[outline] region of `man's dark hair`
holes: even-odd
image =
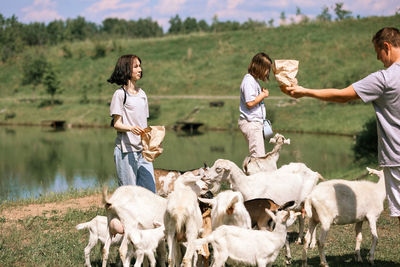
[[[124,55],[119,58],[117,62],[114,70],[111,76],[107,81],[110,83],[114,83],[121,86],[126,85],[128,85],[128,80],[130,80],[132,76],[132,74],[133,62],[136,57],[141,64],[141,60],[138,56],[130,54],[128,55]],[[141,76],[142,78],[143,76],[143,71],[142,69]]]
[[[252,75],[254,78],[262,80],[269,80],[269,76],[272,63],[272,61],[270,57],[266,54],[262,52],[260,52],[253,57],[251,62],[248,67],[248,73]],[[265,73],[268,70],[266,77],[264,77]]]
[[[384,49],[384,42],[390,43],[392,46],[396,47],[400,47],[400,32],[397,28],[391,27],[385,27],[380,30],[376,33],[372,39],[372,42],[380,49]]]

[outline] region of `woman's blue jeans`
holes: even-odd
[[[153,163],[149,162],[142,156],[141,152],[131,152],[123,153],[117,145],[114,150],[114,158],[116,166],[118,181],[119,186],[124,185],[137,185],[146,188],[155,193],[156,189],[155,184]]]

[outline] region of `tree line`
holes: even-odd
[[[79,15],[76,19],[59,20],[55,20],[46,24],[42,22],[34,22],[26,24],[19,22],[16,16],[7,18],[0,14],[0,58],[3,62],[23,50],[25,46],[29,46],[52,45],[68,41],[84,40],[88,39],[95,40],[102,40],[122,37],[127,38],[140,38],[159,37],[171,34],[188,34],[194,32],[216,32],[242,30],[246,30],[259,28],[274,27],[274,20],[270,19],[268,22],[249,19],[242,23],[234,21],[220,21],[217,16],[213,17],[211,24],[209,24],[204,20],[198,20],[192,17],[188,17],[184,20],[178,15],[170,18],[169,22],[170,26],[166,34],[164,33],[162,27],[150,17],[136,20],[129,20],[114,18],[107,18],[99,25],[89,21]],[[302,14],[300,8],[296,7],[296,18],[301,18],[295,22],[293,18],[288,23],[285,13],[281,12],[279,24],[282,25],[293,23],[306,23],[311,21],[306,15]],[[330,8],[336,15],[336,20],[341,20],[352,17],[351,12],[343,9],[343,3],[336,3],[335,6]],[[332,16],[329,11],[329,7],[324,6],[321,13],[315,20],[327,22],[332,20]]]

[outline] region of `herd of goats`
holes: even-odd
[[[231,161],[224,159],[217,159],[213,166],[186,172],[156,170],[156,179],[157,195],[140,186],[122,186],[117,188],[111,196],[103,188],[103,200],[107,216],[97,216],[88,222],[77,225],[77,230],[88,229],[90,233],[89,242],[85,249],[85,265],[90,267],[90,252],[100,239],[103,244],[102,266],[106,267],[110,245],[119,245],[119,253],[123,266],[130,266],[131,258],[136,257],[135,267],[150,263],[152,267],[156,266],[156,256],[158,266],[208,266],[210,261],[214,267],[223,266],[227,263],[242,266],[252,265],[263,266],[272,266],[282,248],[286,248],[286,263],[290,264],[291,258],[287,228],[299,219],[299,234],[296,243],[303,244],[302,263],[307,266],[307,249],[318,246],[322,266],[328,266],[324,251],[326,237],[331,225],[355,224],[356,237],[355,260],[361,263],[360,246],[362,239],[362,222],[368,220],[373,239],[367,259],[373,265],[377,236],[376,223],[383,209],[385,195],[384,172],[368,168],[369,173],[377,175],[380,180],[376,183],[368,181],[324,180],[320,174],[311,170],[303,163],[290,163],[277,169],[277,163],[282,145],[291,143],[282,134],[277,134],[269,141],[274,144],[273,150],[260,158],[246,157],[241,168]],[[304,236],[304,221],[307,217],[309,228]],[[321,224],[317,243],[316,230],[317,224]],[[230,186],[230,190],[220,190],[223,184]]]

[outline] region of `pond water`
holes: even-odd
[[[116,177],[113,159],[113,152],[115,133],[113,129],[68,129],[64,131],[54,131],[50,128],[32,127],[17,127],[1,126],[0,131],[0,201],[36,197],[53,192],[63,192],[73,188],[78,189],[98,187],[104,184],[111,186],[116,185]],[[240,132],[211,131],[196,135],[179,134],[173,131],[167,131],[163,144],[164,153],[154,161],[154,167],[173,170],[187,170],[201,167],[205,161],[211,167],[216,159],[222,158],[231,160],[240,166],[247,153],[247,145],[244,138]],[[283,133],[285,137],[291,139],[291,144],[283,147],[281,151],[278,167],[289,162],[303,162],[312,169],[319,172],[326,178],[331,174],[337,171],[338,166],[343,169],[349,169],[353,162],[353,156],[351,148],[353,144],[353,138],[338,136]],[[267,143],[266,150],[270,151],[273,146]]]

